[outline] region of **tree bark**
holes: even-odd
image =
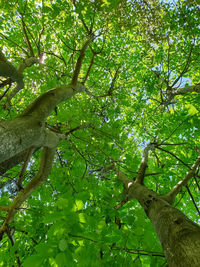
[[[49,90],[39,97],[32,103],[16,118],[10,121],[4,121],[0,122],[0,164],[13,158],[17,155],[22,155],[26,151],[31,148],[38,148],[44,146],[48,146],[47,142],[50,140],[45,127],[45,121],[48,116],[53,109],[61,102],[67,99],[72,97],[76,94],[80,92],[84,91],[85,87],[82,85],[77,83],[76,85],[70,85]],[[13,164],[8,164],[8,166],[13,166]]]
[[[165,200],[165,196],[161,196],[151,190],[148,189],[144,186],[138,183],[133,183],[129,189],[129,199],[133,198],[137,199],[145,211],[152,224],[154,227],[163,249],[169,267],[200,267],[200,227],[196,224],[190,220],[180,211],[175,208],[171,205]]]

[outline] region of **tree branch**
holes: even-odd
[[[8,170],[20,163],[24,160],[29,150],[28,148],[27,150],[20,152],[22,153],[17,154],[14,156],[0,163],[0,175],[2,175]],[[39,147],[35,147],[33,153],[39,149]]]
[[[4,34],[0,33],[1,36],[3,36],[3,38],[7,40],[13,44],[17,47],[19,47],[29,58],[28,52],[22,47],[17,43],[12,40],[11,40],[6,36]]]
[[[111,83],[111,85],[108,91],[108,96],[111,96],[113,92],[115,84],[118,74],[120,70],[120,66],[119,66],[116,71]]]
[[[163,196],[166,197],[169,203],[173,203],[175,198],[180,191],[181,191],[183,187],[187,185],[188,181],[195,175],[195,172],[200,163],[200,155],[199,155],[196,160],[192,167],[184,178],[185,179],[183,179],[177,183],[171,191],[165,195]]]
[[[76,65],[72,79],[71,83],[74,85],[76,85],[82,64],[83,59],[85,54],[85,52],[90,43],[93,41],[94,37],[93,33],[92,35],[91,33],[88,37],[87,41],[86,41],[81,50],[79,56],[77,60]]]
[[[3,211],[8,212],[9,210],[9,206],[0,206],[0,211]]]
[[[148,167],[147,162],[148,164],[148,155],[149,151],[153,148],[153,146],[151,143],[147,145],[144,150],[142,158],[141,163],[138,170],[136,180],[137,183],[142,184],[143,184],[145,175],[146,168]]]
[[[194,44],[193,46],[192,44],[187,60],[185,66],[181,73],[173,83],[170,87],[173,88],[174,86],[180,79],[187,71],[189,67],[189,65],[191,61],[191,57],[193,49]]]
[[[26,25],[24,21],[23,14],[21,17],[22,25],[22,27],[26,42],[28,49],[30,53],[31,57],[34,57],[34,52],[30,41],[26,30]]]
[[[187,184],[186,188],[192,200],[193,204],[195,207],[195,208],[199,215],[200,215],[200,211],[197,205],[191,192],[188,185]]]
[[[27,153],[25,158],[24,163],[20,172],[18,182],[17,180],[17,184],[19,191],[22,187],[22,183],[24,178],[24,174],[26,170],[27,166],[34,151],[34,148],[30,148]]]
[[[181,88],[177,88],[179,89],[174,90],[172,94],[175,96],[178,95],[182,95],[192,92],[200,93],[200,83],[190,86],[188,86]]]
[[[93,66],[95,54],[93,53],[90,63],[90,64],[88,68],[87,72],[83,81],[83,83],[84,85],[87,80],[92,67]]]
[[[31,67],[32,65],[36,64],[40,63],[39,62],[38,58],[34,57],[30,57],[23,60],[23,61],[19,66],[17,69],[18,72],[22,75],[23,72],[25,68]],[[9,106],[10,104],[11,99],[22,89],[24,88],[24,82],[23,84],[19,86],[18,84],[13,90],[11,90],[10,94],[6,96],[7,98],[6,102],[6,106]]]
[[[9,210],[3,224],[0,229],[0,240],[2,240],[3,236],[3,235],[6,231],[9,223],[13,221],[14,216],[17,212],[17,211],[23,203],[32,193],[34,191],[46,180],[50,172],[53,162],[54,156],[56,149],[57,148],[50,148],[44,147],[43,150],[41,158],[40,166],[39,170],[37,174],[28,184],[25,188],[20,191],[9,207]]]
[[[133,183],[134,182],[133,179],[131,179],[117,167],[114,165],[113,165],[109,168],[112,169],[113,169],[118,177],[121,181],[122,182],[125,189],[126,190],[128,191],[129,188]]]
[[[19,117],[28,116],[33,116],[41,121],[45,121],[45,120],[52,110],[61,102],[71,97],[80,92],[85,91],[85,86],[79,83],[75,84],[77,85],[70,84],[66,86],[60,87],[55,88],[48,91],[34,100],[19,116]]]
[[[190,168],[189,165],[184,162],[178,157],[173,153],[169,151],[158,146],[155,146],[156,148],[160,150],[169,154],[175,158],[185,166],[188,168]]]

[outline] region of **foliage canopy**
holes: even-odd
[[[166,262],[160,244],[152,226],[136,199],[124,203],[123,184],[114,172],[108,169],[113,162],[130,178],[135,178],[140,164],[143,151],[148,143],[155,143],[155,148],[149,154],[148,168],[146,172],[145,185],[159,194],[166,194],[185,176],[197,157],[196,147],[200,147],[199,140],[199,103],[200,99],[199,76],[199,15],[196,1],[181,0],[177,1],[101,0],[80,1],[14,0],[1,2],[0,7],[0,48],[9,62],[19,69],[23,65],[23,75],[24,87],[15,94],[11,94],[16,83],[6,84],[7,78],[2,78],[1,91],[1,120],[6,121],[14,119],[35,99],[50,89],[69,84],[74,79],[78,64],[81,63],[77,74],[79,82],[86,86],[86,90],[59,104],[47,117],[45,127],[68,136],[58,144],[51,172],[46,181],[32,193],[21,206],[10,225],[10,234],[14,230],[14,239],[4,234],[1,244],[0,266],[129,266],[164,266]],[[175,199],[175,206],[196,223],[199,219],[199,175],[197,170],[196,175]],[[23,161],[2,175],[0,181],[0,206],[9,206],[18,194],[17,182]],[[27,185],[36,174],[40,164],[41,152],[38,148],[31,157],[24,176],[23,186]],[[84,45],[92,37],[80,60],[80,55]],[[0,221],[4,222],[6,212],[0,211]],[[30,65],[23,63],[34,57]]]

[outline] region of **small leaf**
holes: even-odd
[[[68,244],[66,240],[65,239],[61,239],[58,246],[60,247],[58,248],[62,251],[65,251],[68,246]]]

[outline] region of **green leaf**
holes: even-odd
[[[29,257],[24,261],[23,266],[24,267],[25,267],[36,266],[34,267],[42,266],[43,259],[39,256],[37,255],[33,255]]]
[[[68,245],[67,241],[65,239],[61,239],[58,245],[60,250],[63,252],[64,251],[67,249]]]

